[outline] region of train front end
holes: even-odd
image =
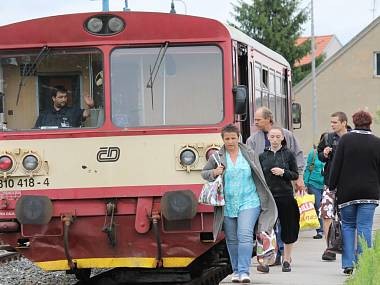
[[[176,15],[148,13],[116,13],[99,14],[92,13],[51,17],[23,22],[1,27],[0,52],[1,127],[0,132],[0,240],[16,249],[44,270],[67,270],[76,273],[93,268],[187,268],[205,266],[199,259],[216,258],[223,250],[224,240],[221,231],[222,209],[198,204],[197,199],[203,183],[200,173],[209,156],[221,146],[220,127],[233,120],[231,56],[231,40],[225,27],[214,20]],[[90,112],[90,117],[82,121],[80,126],[54,125],[35,126],[38,116],[52,108],[52,93],[57,86],[64,86],[68,91],[67,107]],[[95,104],[89,111],[83,98],[89,94]]]

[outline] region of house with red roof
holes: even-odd
[[[326,56],[325,57],[325,60],[329,58],[343,46],[335,35],[325,35],[323,36],[315,36],[316,54],[316,58],[322,55]],[[302,58],[297,62],[295,63],[295,67],[300,66],[311,63],[311,54],[308,54]],[[311,41],[311,37],[299,37],[296,42],[297,46],[302,44],[306,41],[310,39]]]
[[[380,18],[379,16],[341,48],[331,56],[326,59],[316,68],[315,77],[316,84],[314,89],[311,73],[293,87],[294,102],[301,104],[302,108],[302,124],[301,128],[294,131],[296,137],[301,138],[300,141],[301,148],[306,152],[311,149],[312,145],[318,143],[319,134],[327,131],[331,131],[330,122],[330,118],[331,114],[337,111],[342,111],[346,113],[348,117],[350,126],[352,126],[351,115],[360,109],[366,109],[373,114],[380,112]],[[380,136],[380,124],[376,121],[371,126],[372,130],[376,135]],[[316,110],[316,122],[313,121],[313,113],[314,107]],[[320,47],[317,52],[318,55],[323,49]],[[313,95],[315,89],[316,93],[315,99]],[[326,44],[324,50],[330,45]],[[313,130],[316,126],[315,136]],[[326,50],[326,56],[330,55]]]

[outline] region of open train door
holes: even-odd
[[[240,43],[235,41],[233,45],[234,59],[233,57],[234,79],[234,84],[235,88],[234,92],[235,104],[235,121],[239,126],[242,137],[242,141],[244,144],[250,135],[250,124],[251,120],[250,119],[252,110],[250,108],[252,101],[252,95],[249,86],[249,73],[250,71],[248,67],[248,49],[247,45]],[[236,98],[243,93],[238,94],[238,91],[242,91],[246,93],[245,102],[243,102],[243,97]],[[241,107],[237,107],[237,101],[239,101],[240,106]],[[245,87],[245,91],[241,88]]]

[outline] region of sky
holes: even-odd
[[[344,45],[363,29],[375,18],[380,15],[380,0],[314,0],[314,23],[315,35],[327,35],[332,34],[336,35],[340,42]],[[0,26],[19,21],[53,15],[83,12],[102,11],[102,0],[0,0]],[[213,18],[225,22],[233,20],[231,13],[233,11],[232,4],[236,4],[238,0],[174,0],[175,8],[178,13]],[[171,0],[128,0],[128,7],[133,11],[146,11],[169,12],[170,8]],[[110,11],[122,10],[125,5],[125,0],[109,0]],[[310,21],[304,25],[303,35],[310,35],[310,28],[311,26]],[[310,0],[301,0],[300,8],[310,7]],[[244,0],[249,3],[252,0]]]

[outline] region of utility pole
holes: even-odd
[[[316,144],[318,136],[317,131],[317,93],[316,82],[315,51],[315,44],[314,23],[314,9],[313,0],[311,0],[311,46],[312,68],[312,120],[313,144]]]
[[[373,8],[371,9],[372,13],[373,21],[375,19],[376,9],[376,0],[373,0]]]

